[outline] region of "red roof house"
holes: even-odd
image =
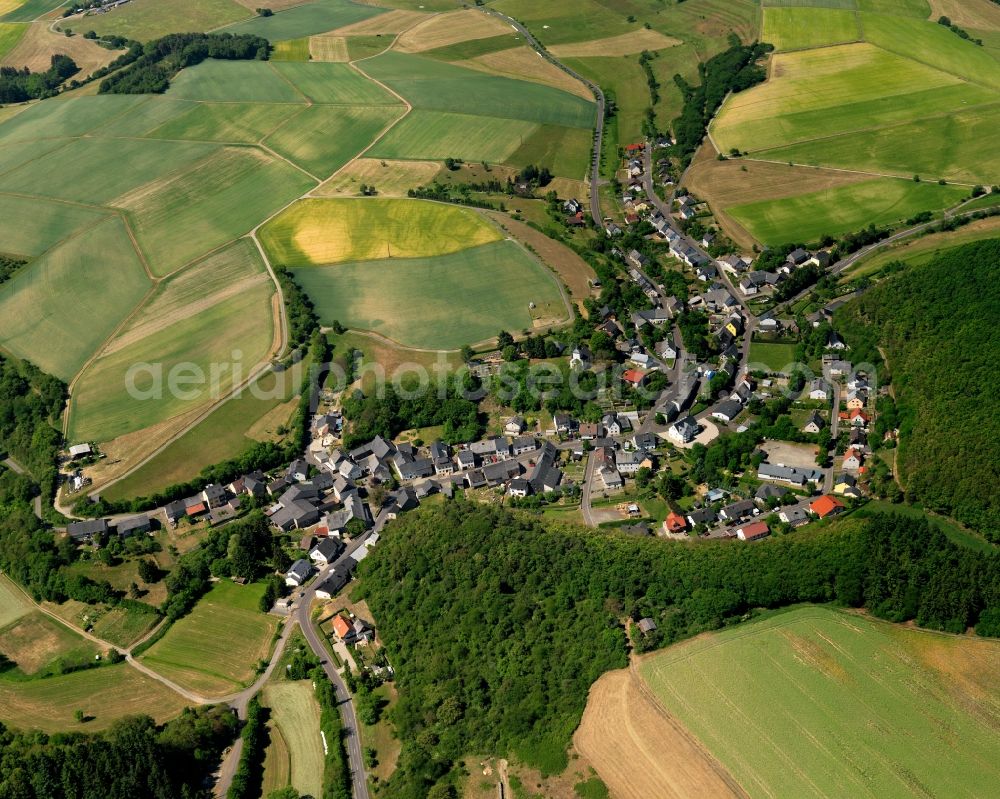
[[[837,499],[829,495],[823,495],[810,504],[810,510],[822,519],[832,515],[836,515],[845,509],[845,505]]]
[[[764,521],[759,521],[737,528],[736,533],[738,539],[745,541],[750,541],[759,539],[768,536],[770,533],[769,527]]]
[[[687,522],[685,518],[675,512],[671,512],[667,517],[663,525],[666,532],[671,533],[676,533],[683,532],[687,527]]]
[[[343,639],[351,634],[352,630],[351,625],[343,616],[339,615],[334,618],[332,626],[333,630],[340,639]]]
[[[646,377],[646,373],[644,371],[635,369],[625,370],[621,378],[626,382],[634,386],[640,385]]]

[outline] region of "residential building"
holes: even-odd
[[[810,504],[810,510],[820,518],[823,519],[840,513],[845,510],[845,505],[833,496],[829,495],[823,495]]]
[[[79,543],[92,541],[95,537],[102,537],[107,535],[109,531],[109,525],[106,519],[91,520],[71,522],[67,525],[67,533],[72,541]]]
[[[117,533],[120,539],[124,539],[136,534],[150,532],[151,526],[151,519],[144,514],[120,520],[117,524]]]
[[[751,541],[760,539],[769,535],[770,531],[768,526],[765,522],[761,521],[742,526],[736,529],[736,535],[739,540],[746,541]]]
[[[689,443],[698,435],[699,431],[698,421],[694,417],[689,415],[677,421],[668,428],[668,436],[673,440],[679,443]]]
[[[306,582],[314,569],[308,560],[300,559],[293,563],[286,573],[285,584],[290,587],[297,587]]]

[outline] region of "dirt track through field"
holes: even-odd
[[[613,799],[691,799],[710,799],[748,796],[735,781],[686,729],[654,700],[634,670],[628,669],[606,673],[592,687],[581,723],[574,736],[574,745],[590,762],[607,785]]]

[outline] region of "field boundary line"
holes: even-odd
[[[269,59],[266,62],[270,70],[278,77],[292,88],[293,92],[302,97],[307,105],[311,105],[315,102],[284,75],[274,67],[274,62]]]

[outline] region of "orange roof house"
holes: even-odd
[[[339,638],[343,639],[351,633],[352,628],[349,622],[342,616],[339,615],[334,618],[332,626],[334,631]]]
[[[676,533],[684,531],[687,527],[687,522],[685,518],[675,512],[671,512],[664,522],[664,529],[669,533]]]
[[[626,382],[636,386],[640,385],[646,377],[646,373],[641,370],[631,369],[625,371],[622,376],[622,379]]]
[[[845,505],[834,497],[825,494],[814,501],[810,505],[810,510],[822,519],[831,515],[835,515],[841,512],[845,509]]]

